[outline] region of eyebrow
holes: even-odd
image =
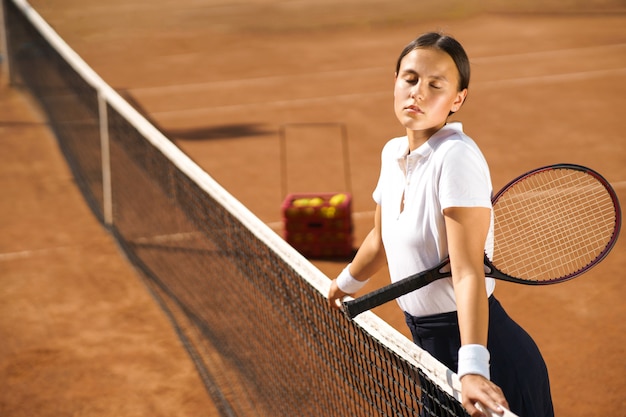
[[[427,77],[427,78],[439,81],[449,82],[449,80],[443,75],[431,75]],[[406,73],[419,76],[418,72],[412,69],[406,69],[401,71],[401,73]]]

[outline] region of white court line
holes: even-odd
[[[254,84],[278,81],[284,82],[285,80],[290,79],[334,76],[339,75],[359,75],[369,73],[390,73],[391,76],[393,71],[393,66],[378,66],[380,67],[357,68],[341,70],[302,73],[287,75],[279,75],[231,80],[211,81],[199,83],[181,84],[165,86],[150,86],[133,88],[129,91],[140,92],[143,96],[150,95],[158,95],[169,92],[180,92],[189,91],[196,92],[200,90],[218,87],[238,86],[239,87],[249,84]],[[607,45],[534,52],[480,57],[471,59],[471,64],[482,64],[500,61],[508,61],[521,59],[542,58],[553,58],[558,55],[568,55],[574,53],[589,51],[598,52],[602,51],[607,52],[616,49],[622,49],[626,48],[626,42],[621,44]]]
[[[39,256],[44,256],[52,254],[64,250],[78,248],[85,245],[73,245],[71,246],[61,246],[50,248],[39,249],[29,250],[14,252],[0,253],[0,262],[4,261],[8,261],[20,259],[25,259],[34,257]]]
[[[154,244],[172,242],[177,242],[187,240],[194,237],[203,236],[202,232],[198,231],[193,232],[175,233],[173,234],[159,235],[148,237],[139,237],[131,240],[133,243],[142,244]]]
[[[259,102],[218,106],[205,107],[152,112],[150,113],[151,117],[179,115],[190,116],[196,114],[204,115],[209,112],[222,111],[237,111],[245,109],[271,106],[272,107],[289,107],[300,104],[307,105],[315,103],[320,103],[337,100],[347,100],[351,101],[361,99],[366,96],[371,97],[377,96],[386,97],[392,97],[389,91],[380,92],[358,93],[316,97]]]
[[[0,262],[21,259],[25,259],[40,256],[46,256],[57,252],[84,247],[87,245],[67,245],[49,248],[37,249],[12,252],[0,253]],[[150,237],[141,237],[134,240],[134,243],[145,244],[155,244],[167,242],[174,242],[186,240],[193,237],[202,236],[202,232],[196,231],[194,232],[180,233],[165,235],[161,235]]]
[[[288,79],[296,79],[300,78],[309,79],[313,77],[325,77],[339,75],[354,74],[379,73],[390,72],[390,76],[394,75],[392,74],[393,68],[383,67],[371,67],[367,68],[362,68],[342,70],[324,71],[319,72],[277,75],[263,77],[249,78],[204,82],[200,83],[182,84],[163,86],[152,86],[131,88],[127,91],[139,92],[143,97],[153,95],[160,95],[167,92],[182,92],[187,91],[196,92],[200,90],[209,89],[219,87],[243,87],[247,85],[252,85],[265,84],[273,82],[283,82]]]
[[[488,81],[483,81],[474,83],[474,89],[477,86],[490,88],[493,87],[533,84],[535,83],[558,82],[563,82],[583,80],[594,78],[600,78],[609,75],[615,75],[626,74],[626,68],[618,68],[614,69],[609,69],[578,72],[525,77]]]
[[[384,91],[377,91],[327,96],[259,102],[217,106],[161,111],[151,112],[151,117],[180,115],[189,116],[218,111],[236,111],[260,106],[285,107],[301,104],[321,103],[326,101],[337,100],[353,100],[360,99],[364,97],[391,97],[390,91],[386,90]],[[626,74],[626,68],[611,69],[557,74],[490,81],[479,81],[472,84],[472,89],[489,88],[508,86],[524,85],[542,82],[566,82],[576,80],[599,78],[609,75],[615,75]]]
[[[352,214],[353,218],[360,219],[371,217],[372,219],[375,215],[375,211],[373,210],[371,211],[361,212],[357,212]]]
[[[539,51],[524,53],[479,57],[470,59],[471,64],[479,64],[490,63],[498,61],[506,61],[522,59],[524,60],[538,58],[540,59],[545,58],[553,58],[559,55],[569,55],[576,53],[588,51],[593,52],[601,52],[605,53],[615,49],[622,49],[626,48],[626,43],[619,43],[610,45],[592,46],[577,48],[570,48],[545,51]]]
[[[356,76],[368,73],[387,72],[391,69],[387,67],[371,67],[363,68],[283,75],[232,80],[165,86],[142,87],[129,89],[132,93],[139,93],[143,97],[153,95],[159,95],[169,92],[181,92],[190,91],[195,92],[212,88],[233,86],[244,87],[249,84],[268,83],[300,78],[325,77],[349,74]],[[390,93],[387,89],[383,91],[372,91],[338,95],[237,104],[184,109],[178,109],[152,112],[151,116],[203,115],[209,112],[222,111],[236,111],[261,106],[285,107],[301,104],[321,103],[333,100],[353,100],[365,97],[388,97]],[[601,77],[608,75],[626,73],[626,68],[618,68],[555,74],[489,81],[476,81],[472,83],[472,89],[522,85],[543,82],[563,82]],[[559,55],[570,55],[574,53],[597,52],[605,53],[618,51],[626,47],[625,43],[619,44],[576,48],[482,57],[471,59],[472,64],[483,64],[500,61],[509,61],[534,58],[553,58]]]

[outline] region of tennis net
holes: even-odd
[[[86,200],[102,224],[115,236],[128,259],[139,269],[148,288],[168,315],[196,365],[208,391],[223,416],[466,416],[459,402],[460,386],[457,376],[369,311],[353,322],[326,305],[330,280],[244,207],[105,83],[51,28],[24,0],[2,0],[11,83],[26,86],[39,102]]]

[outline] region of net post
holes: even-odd
[[[288,189],[287,178],[287,174],[286,137],[286,125],[284,124],[279,127],[279,147],[280,151],[279,153],[280,163],[281,185],[281,194],[280,196],[281,200],[284,199],[287,194]]]
[[[349,154],[348,145],[347,127],[346,127],[345,123],[340,123],[341,136],[342,140],[342,147],[344,170],[344,179],[347,190],[352,195],[352,183]]]
[[[100,90],[98,93],[98,103],[99,123],[101,146],[102,170],[103,204],[103,217],[105,226],[109,227],[113,225],[112,210],[111,170],[110,158],[109,135],[108,122],[107,101]]]

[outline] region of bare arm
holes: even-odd
[[[486,208],[453,207],[444,210],[448,243],[461,339],[461,345],[480,345],[486,348],[487,340],[489,314],[483,263],[484,253],[484,246],[490,223],[490,210]],[[480,416],[485,415],[474,406],[477,401],[495,411],[500,411],[499,405],[508,406],[500,389],[486,378],[475,374],[468,374],[462,377],[462,383],[463,405],[472,416]]]
[[[448,242],[448,248],[452,271],[462,344],[480,344],[486,347],[487,339],[488,309],[483,262],[484,246],[490,223],[490,210],[486,208],[455,207],[444,210]]]
[[[386,263],[386,259],[382,242],[381,229],[381,217],[380,206],[377,205],[375,215],[374,227],[369,233],[361,245],[350,265],[349,270],[351,275],[358,280],[362,281],[366,280],[378,271]],[[341,306],[341,299],[347,295],[353,295],[343,292],[337,285],[337,279],[332,281],[328,297],[331,307],[338,308]]]

